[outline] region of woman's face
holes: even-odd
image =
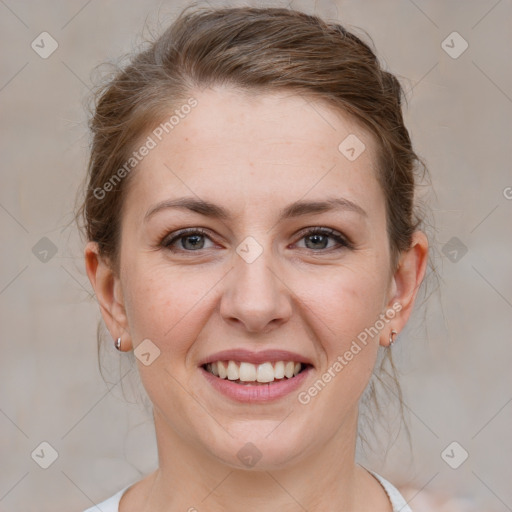
[[[374,139],[349,119],[297,95],[266,95],[253,98],[226,87],[194,93],[197,104],[161,141],[149,134],[158,143],[137,166],[123,206],[120,279],[114,279],[112,316],[104,316],[114,337],[123,334],[123,344],[133,343],[142,382],[154,406],[157,434],[195,447],[196,454],[239,467],[247,466],[247,455],[258,460],[259,467],[278,467],[311,454],[343,435],[355,433],[358,400],[372,373],[379,344],[387,344],[391,328],[401,331],[410,307],[398,312],[402,285],[391,272],[384,197],[376,178]],[[293,355],[269,352],[243,368],[244,378],[251,378],[255,369],[263,377],[276,361],[309,361],[308,370],[288,380],[276,369],[281,380],[268,384],[238,384],[209,373],[201,366],[205,361],[230,360],[247,362],[264,351],[290,351]],[[195,208],[162,206],[162,202],[181,199],[213,206]],[[183,228],[203,231],[171,239]],[[314,208],[307,205],[337,201],[327,208]]]

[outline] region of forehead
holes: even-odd
[[[293,91],[266,93],[239,90],[227,87],[218,87],[195,92],[197,106],[182,118],[169,134],[164,134],[164,138],[172,139],[171,134],[185,139],[190,143],[203,147],[206,152],[221,145],[225,151],[233,153],[242,148],[245,156],[266,154],[271,145],[281,145],[280,150],[291,160],[300,160],[300,155],[307,154],[309,149],[316,151],[320,149],[339,151],[338,146],[342,139],[351,134],[359,136],[373,150],[374,140],[354,117],[335,111],[326,103]]]
[[[317,199],[327,192],[331,195],[338,193],[349,199],[358,197],[358,201],[366,210],[378,206],[380,190],[376,180],[375,139],[355,120],[332,109],[326,104],[292,92],[273,94],[253,94],[225,87],[192,92],[197,105],[166,125],[173,112],[169,112],[159,127],[144,135],[143,140],[153,139],[154,146],[135,168],[125,200],[137,209],[139,217],[155,202],[185,195],[193,195],[218,203],[238,203],[244,206],[291,202],[303,197]]]

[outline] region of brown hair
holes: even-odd
[[[106,200],[97,198],[94,191],[101,188],[129,158],[137,143],[163,120],[162,115],[185,103],[194,90],[219,85],[227,85],[248,93],[294,92],[327,103],[335,110],[349,115],[373,134],[378,142],[377,177],[385,197],[392,270],[396,268],[400,252],[410,248],[412,234],[422,223],[419,204],[415,203],[415,185],[420,172],[427,173],[426,166],[414,151],[402,115],[403,90],[396,77],[383,69],[369,45],[337,23],[329,23],[315,16],[287,8],[260,8],[246,7],[220,8],[198,7],[194,4],[183,10],[171,26],[146,49],[137,53],[125,67],[118,70],[95,94],[95,107],[90,124],[92,137],[85,198],[76,213],[77,224],[83,221],[87,240],[98,242],[100,254],[108,260],[117,274],[119,270],[120,219],[127,185],[133,173],[113,184]],[[400,406],[402,402],[390,349],[385,351],[377,378],[383,382],[385,359],[391,364],[391,380],[395,382]],[[376,397],[373,380],[368,387],[370,400]]]

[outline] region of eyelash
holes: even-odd
[[[299,241],[309,236],[318,235],[327,236],[338,242],[339,246],[326,249],[321,249],[317,250],[309,249],[314,253],[335,251],[347,248],[348,249],[354,249],[353,244],[339,233],[329,228],[313,228],[302,232]],[[187,252],[192,253],[201,251],[205,249],[194,250],[178,249],[178,250],[170,248],[173,243],[189,236],[196,235],[202,235],[211,239],[208,232],[201,228],[188,228],[179,231],[170,238],[164,238],[160,244],[163,247],[173,252]]]

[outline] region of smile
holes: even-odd
[[[227,379],[239,383],[251,383],[256,384],[269,383],[278,380],[294,378],[306,366],[299,362],[289,361],[266,362],[257,365],[249,362],[239,362],[231,360],[227,361],[217,361],[205,365],[205,369],[214,375],[222,379]]]
[[[256,365],[245,362],[231,361],[216,361],[199,367],[202,374],[214,390],[224,396],[237,402],[254,403],[265,403],[277,400],[290,394],[298,389],[313,369],[311,364],[280,361],[273,363],[267,362]]]

